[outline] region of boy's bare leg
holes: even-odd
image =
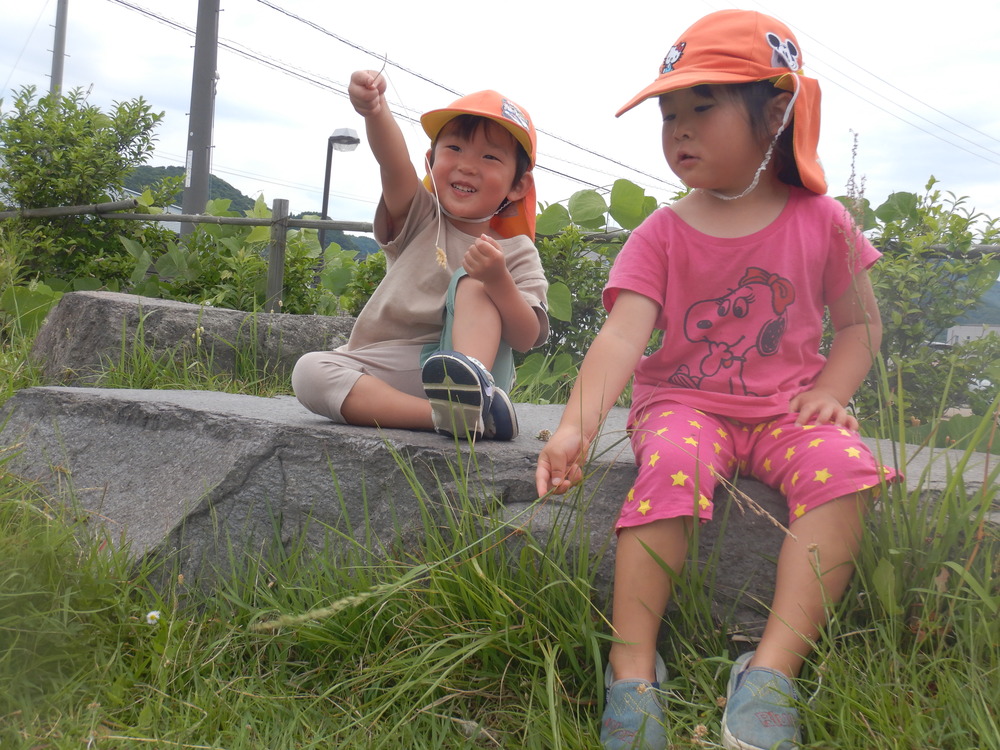
[[[380,426],[386,428],[433,430],[430,402],[426,399],[413,396],[398,390],[378,378],[368,375],[361,375],[341,406],[341,414],[348,424],[363,426]]]
[[[870,502],[867,493],[840,498],[819,506],[791,524],[790,529],[795,538],[787,536],[779,553],[774,599],[761,641],[752,660],[752,665],[774,669],[792,677],[796,677],[828,619],[829,607],[840,600],[854,571],[854,559],[860,547],[863,530],[864,514]]]
[[[616,552],[612,623],[615,639],[612,644],[609,657],[615,680],[637,678],[653,681],[657,638],[661,621],[672,591],[672,577],[650,553],[647,547],[655,552],[672,571],[679,574],[686,560],[692,519],[683,517],[655,521],[646,525],[623,529],[619,535]]]
[[[480,282],[469,277],[463,277],[458,283],[455,299],[455,313],[452,331],[452,345],[455,350],[476,359],[487,369],[491,369],[494,363],[501,339],[501,318],[498,310]]]

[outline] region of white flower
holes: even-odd
[[[161,614],[159,610],[154,610],[147,613],[146,617],[146,621],[148,625],[153,625],[157,624],[160,618]]]

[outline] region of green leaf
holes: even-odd
[[[917,219],[919,215],[918,210],[918,198],[915,194],[906,192],[898,192],[890,195],[886,201],[875,210],[875,214],[878,219],[886,223],[901,221],[907,219]]]
[[[624,178],[615,181],[610,196],[610,215],[623,229],[632,230],[639,226],[647,216],[646,208],[647,204],[645,192],[641,187]],[[655,205],[655,198],[652,203]]]
[[[542,213],[537,216],[536,223],[536,233],[540,235],[555,235],[561,232],[572,223],[568,210],[561,204],[556,203],[548,206]]]
[[[872,575],[874,587],[879,600],[885,612],[890,615],[899,615],[903,611],[897,601],[896,580],[896,568],[888,558],[881,558],[878,563]]]
[[[573,222],[579,226],[589,229],[602,229],[606,224],[605,216],[609,210],[606,201],[597,191],[588,189],[579,191],[573,194],[568,201],[568,209]]]
[[[255,226],[249,233],[246,239],[247,242],[252,243],[265,243],[270,241],[270,226]]]
[[[572,318],[572,293],[567,285],[561,282],[554,282],[549,286],[547,298],[549,315],[560,321],[569,322]]]
[[[53,291],[48,285],[40,283],[33,283],[27,286],[8,286],[0,296],[0,310],[13,318],[17,327],[24,333],[29,335],[34,333],[42,323],[49,310],[58,302],[63,293]]]

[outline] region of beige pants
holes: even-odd
[[[292,387],[297,398],[305,408],[339,423],[346,423],[341,413],[342,404],[362,374],[373,376],[402,392],[424,398],[421,373],[421,354],[424,347],[420,343],[391,346],[382,346],[356,351],[332,351],[307,353],[298,360],[292,372]]]

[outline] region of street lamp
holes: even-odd
[[[328,220],[328,207],[330,188],[333,151],[353,151],[360,142],[358,135],[353,129],[345,128],[338,128],[328,139],[328,144],[326,160],[324,186],[322,204],[322,214],[321,219]],[[319,229],[319,240],[321,251],[325,246],[325,229]]]

